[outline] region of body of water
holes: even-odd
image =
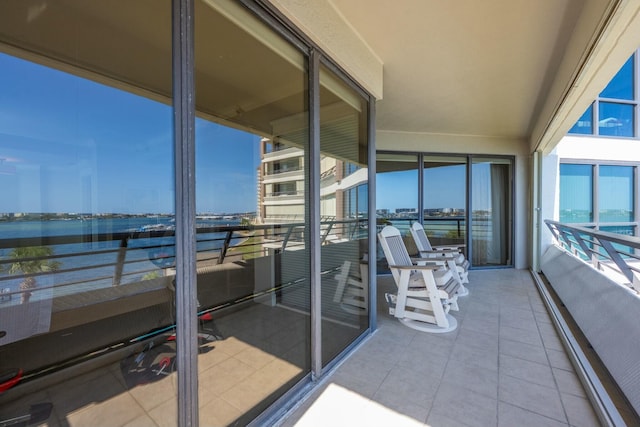
[[[58,263],[57,272],[36,277],[39,288],[54,288],[53,296],[84,291],[113,285],[118,261],[118,249],[122,242],[118,240],[65,244],[51,246],[54,257],[50,260]],[[75,219],[39,221],[12,221],[0,222],[0,241],[47,236],[90,236],[141,231],[166,230],[172,235],[174,227],[173,217],[165,216],[148,217]],[[175,259],[175,236],[153,238],[145,237],[128,240],[122,276],[121,285],[142,280],[146,277],[165,274],[163,269],[173,266]],[[223,245],[226,233],[198,233],[197,249],[199,253],[210,252],[213,258]],[[9,292],[17,292],[22,278],[13,278],[9,272],[12,262],[0,263],[0,289]],[[240,219],[198,219],[196,227],[207,227],[239,225]],[[11,260],[13,248],[2,248],[0,252],[0,260],[5,261]],[[231,241],[232,245],[244,239],[239,236]],[[33,299],[38,299],[39,292],[34,292]],[[39,293],[41,297],[48,293],[43,291]],[[20,300],[15,295],[13,300]]]

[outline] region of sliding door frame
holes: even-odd
[[[178,387],[178,426],[190,427],[199,425],[197,346],[197,289],[195,229],[196,208],[195,203],[195,86],[194,75],[195,65],[194,50],[195,0],[172,0],[173,86],[176,210],[176,315]],[[308,192],[310,196],[306,220],[310,234],[311,324],[311,373],[285,394],[251,424],[257,423],[280,414],[282,407],[311,382],[316,381],[336,365],[338,361],[376,327],[376,298],[375,263],[369,262],[369,327],[329,364],[322,368],[320,281],[320,166],[319,69],[321,63],[367,101],[368,173],[368,224],[375,224],[375,99],[336,64],[309,38],[301,32],[271,4],[262,0],[240,0],[240,3],[278,34],[300,50],[308,61],[308,74],[309,148],[307,166],[309,171]],[[369,252],[375,253],[375,227],[369,227]]]
[[[481,158],[489,158],[509,160],[511,165],[509,199],[509,226],[507,230],[510,249],[509,264],[496,266],[470,266],[475,269],[490,269],[513,268],[515,256],[514,252],[515,234],[515,187],[516,167],[516,158],[512,155],[470,154],[429,152],[406,151],[378,150],[378,154],[412,155],[417,156],[418,172],[418,220],[422,225],[424,221],[424,163],[425,159],[431,156],[436,156],[459,157],[462,161],[466,162],[466,182],[465,219],[465,243],[467,250],[467,259],[472,260],[472,254],[471,233],[473,222],[471,212],[472,206],[471,202],[472,198],[472,178],[471,169],[474,159]]]

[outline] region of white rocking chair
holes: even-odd
[[[457,326],[457,320],[449,314],[449,310],[458,311],[457,292],[460,285],[453,275],[450,269],[431,263],[425,259],[419,259],[417,264],[413,262],[408,253],[399,230],[391,226],[386,226],[378,233],[378,237],[398,289],[397,294],[385,294],[389,307],[389,312],[401,322],[410,328],[426,332],[439,333],[449,332],[455,330]]]
[[[360,278],[351,274],[351,269],[352,261],[345,260],[335,278],[337,282],[337,286],[333,301],[341,305],[344,310],[352,314],[365,315],[368,313],[368,262],[364,259],[360,261]]]
[[[461,286],[458,292],[458,296],[468,296],[469,290],[463,285],[469,283],[468,276],[469,262],[459,249],[465,245],[445,245],[432,247],[422,225],[418,222],[414,222],[411,227],[410,230],[421,257],[433,260],[444,260],[454,272],[454,276]]]

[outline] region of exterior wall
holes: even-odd
[[[553,152],[559,157],[566,159],[583,159],[588,160],[593,159],[611,161],[640,161],[640,140],[627,138],[623,139],[604,137],[580,136],[572,136],[570,135],[563,138]]]
[[[530,189],[530,156],[527,145],[524,141],[504,138],[493,138],[459,135],[445,135],[382,131],[377,131],[376,136],[376,149],[381,150],[414,151],[433,153],[444,153],[494,155],[515,155],[514,194],[514,266],[520,269],[529,268],[529,257],[530,239],[529,235]]]

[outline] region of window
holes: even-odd
[[[636,54],[634,54],[627,61],[596,99],[568,132],[575,135],[592,135],[618,137],[638,137],[635,132],[636,124],[635,118],[638,101],[635,97],[635,83],[637,79],[637,73],[634,66]],[[593,119],[595,113],[598,117]],[[597,126],[592,125],[597,122]]]
[[[625,100],[634,100],[634,61],[635,55],[632,55],[600,94],[599,97],[603,98]]]
[[[601,101],[599,104],[599,110],[598,131],[600,136],[633,137],[634,121],[633,117],[634,113],[634,105],[606,102]]]
[[[599,222],[630,222],[634,220],[634,168],[630,166],[622,166],[600,165],[598,179],[599,177],[598,188],[599,196],[598,200]]]
[[[377,204],[378,228],[389,223],[408,236],[405,240],[409,252],[416,249],[408,231],[412,222],[421,221],[430,238],[437,244],[465,244],[468,259],[477,267],[513,266],[513,190],[514,158],[510,156],[492,156],[429,154],[415,154],[391,152],[378,152],[377,157]],[[379,254],[378,272],[386,272],[387,268],[383,255]]]
[[[369,328],[367,258],[369,235],[369,95],[311,45],[285,27],[262,1],[195,0],[193,14],[174,13],[188,2],[162,0],[110,3],[96,1],[70,0],[37,5],[30,2],[0,2],[0,370],[21,369],[34,398],[56,398],[50,424],[89,425],[111,424],[184,425],[198,413],[201,425],[261,425],[265,409],[283,405],[289,392],[306,386]],[[25,401],[5,390],[2,414],[23,414]],[[345,268],[349,282],[340,294],[336,276]],[[320,137],[310,131],[309,123],[320,123]],[[352,277],[360,277],[357,293],[352,293]],[[311,306],[312,291],[323,295]],[[120,411],[123,403],[136,411]]]
[[[570,134],[582,134],[589,135],[594,132],[592,122],[593,124],[593,105],[590,105],[573,127],[569,131]]]
[[[560,164],[560,221],[570,223],[591,223],[593,220],[593,167],[590,165],[576,164]]]
[[[573,223],[606,231],[627,235],[637,235],[638,230],[635,211],[636,199],[636,187],[635,182],[639,165],[624,165],[573,163],[560,163],[560,207],[559,218],[560,222]]]

